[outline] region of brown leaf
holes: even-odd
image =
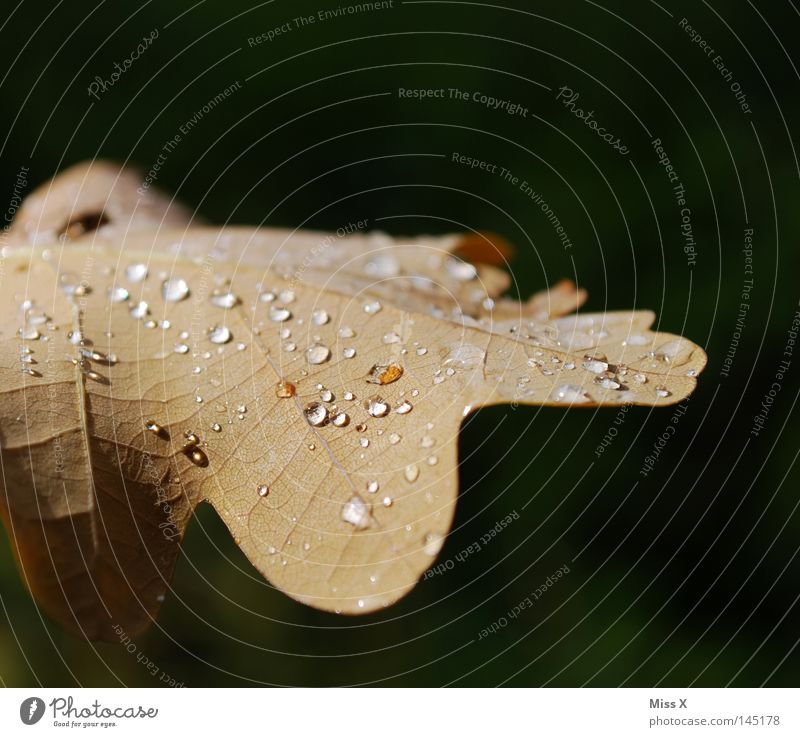
[[[3,473],[2,512],[23,576],[43,609],[69,631],[91,639],[115,639],[114,626],[133,634],[154,619],[167,591],[186,526],[200,501],[213,503],[247,557],[273,584],[297,600],[330,611],[354,614],[388,607],[409,591],[437,556],[451,525],[458,486],[457,443],[459,423],[474,408],[499,403],[574,405],[669,405],[689,396],[707,359],[700,348],[682,337],[650,331],[651,312],[562,315],[582,303],[586,294],[567,281],[523,304],[502,298],[509,279],[496,265],[463,261],[462,235],[396,240],[382,234],[330,234],[243,228],[172,228],[137,218],[131,175],[99,165],[108,201],[87,169],[73,169],[51,184],[55,214],[40,191],[5,249],[9,285],[0,296],[0,416]],[[74,211],[109,212],[112,200],[114,213],[101,228],[57,239]],[[78,172],[91,192],[88,198],[68,187]],[[153,209],[171,219],[181,212],[161,199]],[[122,192],[108,182],[127,181]]]

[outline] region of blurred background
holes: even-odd
[[[5,537],[0,545],[0,680],[7,686],[404,685],[797,686],[800,583],[796,407],[800,356],[785,356],[798,304],[798,35],[800,20],[791,0],[755,4],[745,0],[522,3],[437,2],[324,3],[320,0],[37,3],[21,0],[1,19],[0,208],[77,161],[103,156],[150,169],[178,133],[155,181],[213,223],[259,224],[332,230],[359,220],[396,235],[474,229],[498,232],[515,244],[514,293],[522,298],[564,277],[589,290],[587,309],[654,309],[660,329],[687,335],[710,354],[697,391],[673,423],[676,408],[584,411],[498,407],[471,416],[461,433],[461,490],[455,525],[439,558],[453,568],[421,582],[409,596],[383,614],[341,618],[297,604],[261,580],[211,509],[202,509],[192,524],[171,592],[156,626],[135,639],[135,649],[76,641],[42,618],[20,581]],[[511,621],[506,613],[564,564],[570,569],[535,605]],[[750,433],[781,359],[792,361],[758,436]],[[455,557],[512,512],[519,517],[479,552],[460,562]],[[454,152],[506,167],[520,182],[453,162]],[[538,193],[569,235],[569,249],[542,208],[519,185],[524,179]],[[640,472],[659,437],[671,423],[677,429],[645,477]],[[620,140],[616,149],[573,113],[580,107]],[[737,332],[742,290],[753,279],[748,311]],[[409,98],[405,89],[442,89],[441,97]],[[747,228],[753,228],[751,274],[743,247]],[[675,167],[672,183],[653,139]],[[197,118],[197,112],[226,89],[228,95]],[[130,57],[145,36],[153,39],[136,59]],[[685,187],[685,206],[675,200],[677,181]],[[480,637],[504,616],[508,624]],[[597,451],[612,426],[614,441]],[[739,338],[727,372],[723,361]]]

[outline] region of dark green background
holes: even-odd
[[[194,522],[159,625],[136,640],[137,651],[185,685],[289,684],[478,685],[798,685],[798,594],[800,590],[796,403],[800,358],[797,354],[760,438],[747,437],[779,361],[798,302],[798,78],[796,54],[800,18],[787,0],[757,1],[498,3],[508,8],[444,3],[411,4],[329,20],[251,48],[246,39],[332,4],[280,0],[257,7],[239,0],[35,3],[8,4],[1,26],[0,193],[5,204],[21,165],[35,186],[71,163],[101,155],[148,167],[192,113],[238,79],[243,87],[204,118],[169,156],[157,182],[212,221],[331,229],[364,218],[395,234],[477,229],[497,231],[518,245],[514,286],[522,297],[564,276],[589,289],[588,310],[654,308],[663,329],[687,335],[708,350],[709,367],[657,466],[631,493],[643,459],[673,413],[633,408],[612,445],[598,460],[594,451],[617,413],[501,408],[482,411],[463,429],[461,491],[456,523],[440,559],[451,558],[514,509],[521,517],[479,554],[420,585],[401,603],[379,615],[347,620],[303,607],[270,588],[243,558],[217,516],[205,509]],[[139,661],[117,645],[84,645],[42,620],[17,576],[7,543],[0,546],[0,677],[5,685],[160,685]],[[427,155],[457,152],[495,162],[534,184],[564,224],[575,247],[567,254],[540,210],[500,178]],[[687,189],[699,255],[693,270],[682,252],[677,209],[649,141],[660,136]],[[398,87],[457,87],[519,102],[530,111],[525,119],[469,102],[399,100]],[[719,376],[738,313],[743,276],[742,233],[748,221],[755,231],[753,300],[730,377]],[[581,93],[580,103],[631,148],[621,157],[564,109],[551,90],[565,84]],[[481,643],[472,640],[566,562],[571,571],[530,611]],[[724,57],[754,112],[745,115],[711,62],[678,25],[684,15]],[[106,77],[155,28],[160,36],[124,76],[92,105],[86,88],[95,75]]]

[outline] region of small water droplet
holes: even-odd
[[[277,322],[283,322],[289,320],[292,316],[291,311],[285,307],[274,305],[270,307],[269,316],[270,320]]]
[[[149,314],[149,304],[145,301],[141,301],[131,306],[130,311],[130,315],[136,319],[142,319],[146,318]]]
[[[331,351],[327,346],[320,344],[314,344],[306,350],[306,356],[308,363],[312,365],[318,365],[328,361],[331,355]]]
[[[109,290],[109,298],[112,303],[118,303],[126,301],[129,299],[129,294],[128,290],[122,287],[114,287]]]
[[[415,464],[410,464],[406,466],[404,472],[404,476],[406,480],[410,483],[415,482],[419,476],[419,467]]]
[[[364,402],[364,407],[371,416],[376,417],[384,417],[389,411],[389,404],[379,396],[375,395]]]
[[[190,349],[188,345],[181,343],[174,345],[173,351],[177,354],[184,354],[188,353]]]
[[[347,359],[349,359],[353,358],[356,354],[356,349],[352,347],[348,347],[343,350],[343,357]]]
[[[366,488],[368,493],[376,493],[379,489],[379,484],[377,480],[373,480],[368,482]]]
[[[210,329],[208,335],[210,342],[217,344],[224,344],[229,342],[232,338],[232,334],[228,327],[223,325],[224,326],[215,326]]]
[[[289,289],[285,289],[279,293],[279,297],[280,301],[284,304],[290,304],[295,301],[296,295],[294,291]]]
[[[557,388],[552,392],[551,397],[557,401],[561,402],[576,403],[574,404],[585,403],[591,401],[582,388],[574,385],[566,384]]]
[[[349,421],[349,417],[345,412],[341,412],[341,411],[334,414],[331,420],[332,424],[337,427],[342,427],[347,425]]]
[[[285,399],[293,397],[296,393],[296,389],[295,385],[287,381],[279,381],[275,387],[275,393],[277,398]]]
[[[344,338],[351,338],[355,336],[355,332],[350,327],[346,326],[342,326],[338,331],[339,337]]]
[[[388,496],[387,496],[383,498],[382,503],[384,507],[388,508],[392,506],[393,502],[392,498]]]
[[[330,320],[329,313],[323,309],[319,309],[312,312],[312,321],[314,325],[321,326],[327,324]]]
[[[401,343],[401,338],[396,332],[392,331],[391,332],[385,333],[383,337],[383,343],[388,345],[391,344]]]
[[[128,281],[132,283],[140,283],[148,276],[148,269],[146,265],[142,263],[135,263],[126,267],[125,274]]]
[[[232,291],[228,290],[224,291],[215,291],[210,298],[210,302],[215,306],[225,309],[229,309],[237,305],[240,300]]]
[[[211,429],[215,432],[221,432],[222,426],[218,423],[214,423],[211,425]]]
[[[257,492],[259,497],[264,498],[268,496],[270,490],[268,486],[264,484],[260,484],[257,488]]]
[[[371,315],[377,314],[382,308],[381,304],[376,299],[375,301],[371,301],[364,304],[363,310],[366,314]]]
[[[589,357],[587,356],[582,365],[588,371],[595,374],[602,374],[608,370],[608,363],[593,357]]]
[[[656,386],[655,392],[657,396],[663,398],[671,396],[672,392],[668,390],[665,386]]]

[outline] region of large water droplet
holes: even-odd
[[[189,287],[185,279],[181,278],[172,278],[162,282],[162,296],[166,302],[178,302],[188,297],[189,293]]]
[[[321,403],[315,402],[307,405],[304,409],[304,415],[309,425],[317,427],[323,425],[327,419],[327,410]]]
[[[366,377],[366,381],[370,383],[384,385],[392,383],[401,378],[404,372],[403,367],[395,363],[388,364],[377,364],[372,367]]]
[[[361,499],[355,495],[343,506],[341,516],[344,521],[349,523],[358,529],[366,529],[370,523],[370,517],[369,506]]]
[[[306,357],[309,364],[314,365],[321,364],[329,360],[331,353],[330,349],[327,346],[319,344],[314,344],[306,350]]]
[[[210,329],[208,337],[211,342],[215,344],[224,344],[228,342],[232,339],[232,334],[228,327],[223,325],[224,326],[215,326]]]
[[[225,309],[229,309],[235,306],[239,303],[239,299],[232,291],[229,290],[225,291],[219,291],[212,294],[209,301],[215,306]]]

